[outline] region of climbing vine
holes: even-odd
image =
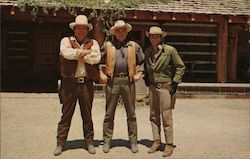
[[[37,13],[38,15],[39,8],[42,8],[43,13],[48,14],[50,9],[57,11],[60,9],[68,10],[69,14],[75,15],[75,12],[76,8],[80,9],[83,13],[86,9],[91,10],[89,17],[89,20],[95,19],[97,20],[97,24],[101,26],[103,28],[102,30],[108,37],[109,35],[108,29],[113,25],[113,24],[116,19],[126,17],[125,10],[131,8],[135,8],[135,9],[141,4],[154,4],[167,3],[171,0],[18,0],[18,6],[20,10],[24,12],[25,11],[27,7],[31,7],[31,14],[34,20],[37,18]]]

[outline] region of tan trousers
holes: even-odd
[[[172,111],[170,108],[171,97],[169,92],[170,91],[165,88],[161,88],[159,89],[151,85],[149,88],[150,102],[150,118],[152,129],[153,135],[153,139],[156,140],[161,140],[161,119],[162,117],[162,121],[165,138],[167,144],[173,144],[173,128]]]
[[[121,96],[123,100],[126,111],[127,116],[128,134],[130,142],[137,142],[137,127],[135,109],[135,85],[133,84],[129,84],[129,82],[128,77],[122,77],[124,78],[118,77],[114,77],[113,83],[111,85],[107,85],[106,88],[106,112],[104,121],[103,126],[103,136],[104,142],[109,142],[112,140],[114,124],[115,111],[118,103],[119,96],[121,95]]]

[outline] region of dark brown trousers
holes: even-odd
[[[93,87],[93,82],[89,80],[88,80],[83,83],[78,83],[77,79],[73,78],[63,78],[62,82],[62,86],[64,97],[64,101],[62,107],[62,114],[60,122],[58,124],[57,145],[64,145],[67,139],[68,134],[71,123],[72,116],[73,116],[76,105],[77,99],[80,106],[81,115],[83,122],[83,130],[85,142],[87,144],[91,143],[93,140],[94,134],[92,118],[92,105],[94,92]]]

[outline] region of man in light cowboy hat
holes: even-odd
[[[127,37],[128,33],[132,30],[132,26],[122,20],[117,20],[114,25],[109,31],[112,36],[114,36],[114,40],[104,43],[102,51],[102,61],[105,65],[104,72],[101,71],[101,77],[100,75],[101,82],[106,84],[106,112],[104,120],[103,131],[103,137],[104,141],[103,150],[107,154],[110,150],[110,146],[113,134],[114,120],[115,112],[117,105],[119,97],[121,96],[123,100],[126,111],[127,117],[128,132],[129,136],[129,140],[131,144],[131,151],[134,153],[138,152],[137,141],[137,126],[135,110],[135,82],[141,78],[143,67],[139,66],[143,63],[144,55],[142,49],[137,43],[133,41],[129,41]]]
[[[161,127],[161,116],[162,118],[163,128],[165,136],[166,144],[165,149],[163,153],[163,157],[170,156],[173,151],[173,129],[172,110],[171,97],[175,94],[177,87],[178,83],[182,82],[182,75],[183,77],[185,67],[183,62],[175,48],[171,46],[163,43],[164,37],[168,34],[160,29],[162,28],[155,26],[151,26],[149,32],[146,32],[146,36],[150,38],[149,39],[151,44],[145,51],[145,61],[144,65],[145,69],[145,74],[144,79],[146,84],[149,88],[150,104],[150,118],[152,129],[154,142],[148,151],[148,153],[152,153],[158,150],[160,146],[161,142],[161,133],[160,135]]]
[[[83,127],[85,143],[87,145],[89,153],[94,154],[96,153],[93,144],[94,131],[93,129],[92,114],[91,114],[93,98],[93,82],[90,78],[86,68],[87,65],[91,65],[99,63],[101,58],[100,48],[96,40],[91,39],[87,37],[89,31],[91,31],[93,27],[92,24],[88,23],[88,18],[84,15],[79,15],[75,18],[75,22],[70,23],[69,26],[74,32],[74,36],[70,37],[65,37],[61,40],[60,47],[61,66],[62,86],[63,97],[62,114],[61,119],[58,124],[57,141],[57,146],[54,152],[54,155],[60,155],[63,149],[63,147],[67,139],[72,117],[76,106],[77,100],[80,106],[81,115],[83,120]]]

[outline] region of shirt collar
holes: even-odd
[[[73,40],[77,45],[82,46],[80,45],[88,43],[91,39],[87,37],[85,39],[82,44],[79,44],[75,36],[73,36],[69,38],[71,39],[69,40]]]
[[[160,51],[163,47],[162,44],[160,44],[157,46]]]
[[[120,49],[122,47],[126,47],[131,45],[129,40],[127,39],[125,39],[124,42],[120,42],[116,40],[113,40],[112,43],[117,49]]]
[[[157,46],[159,50],[158,50],[156,54],[154,54],[154,56],[157,60],[160,55],[161,55],[163,47],[162,44],[160,44]]]

